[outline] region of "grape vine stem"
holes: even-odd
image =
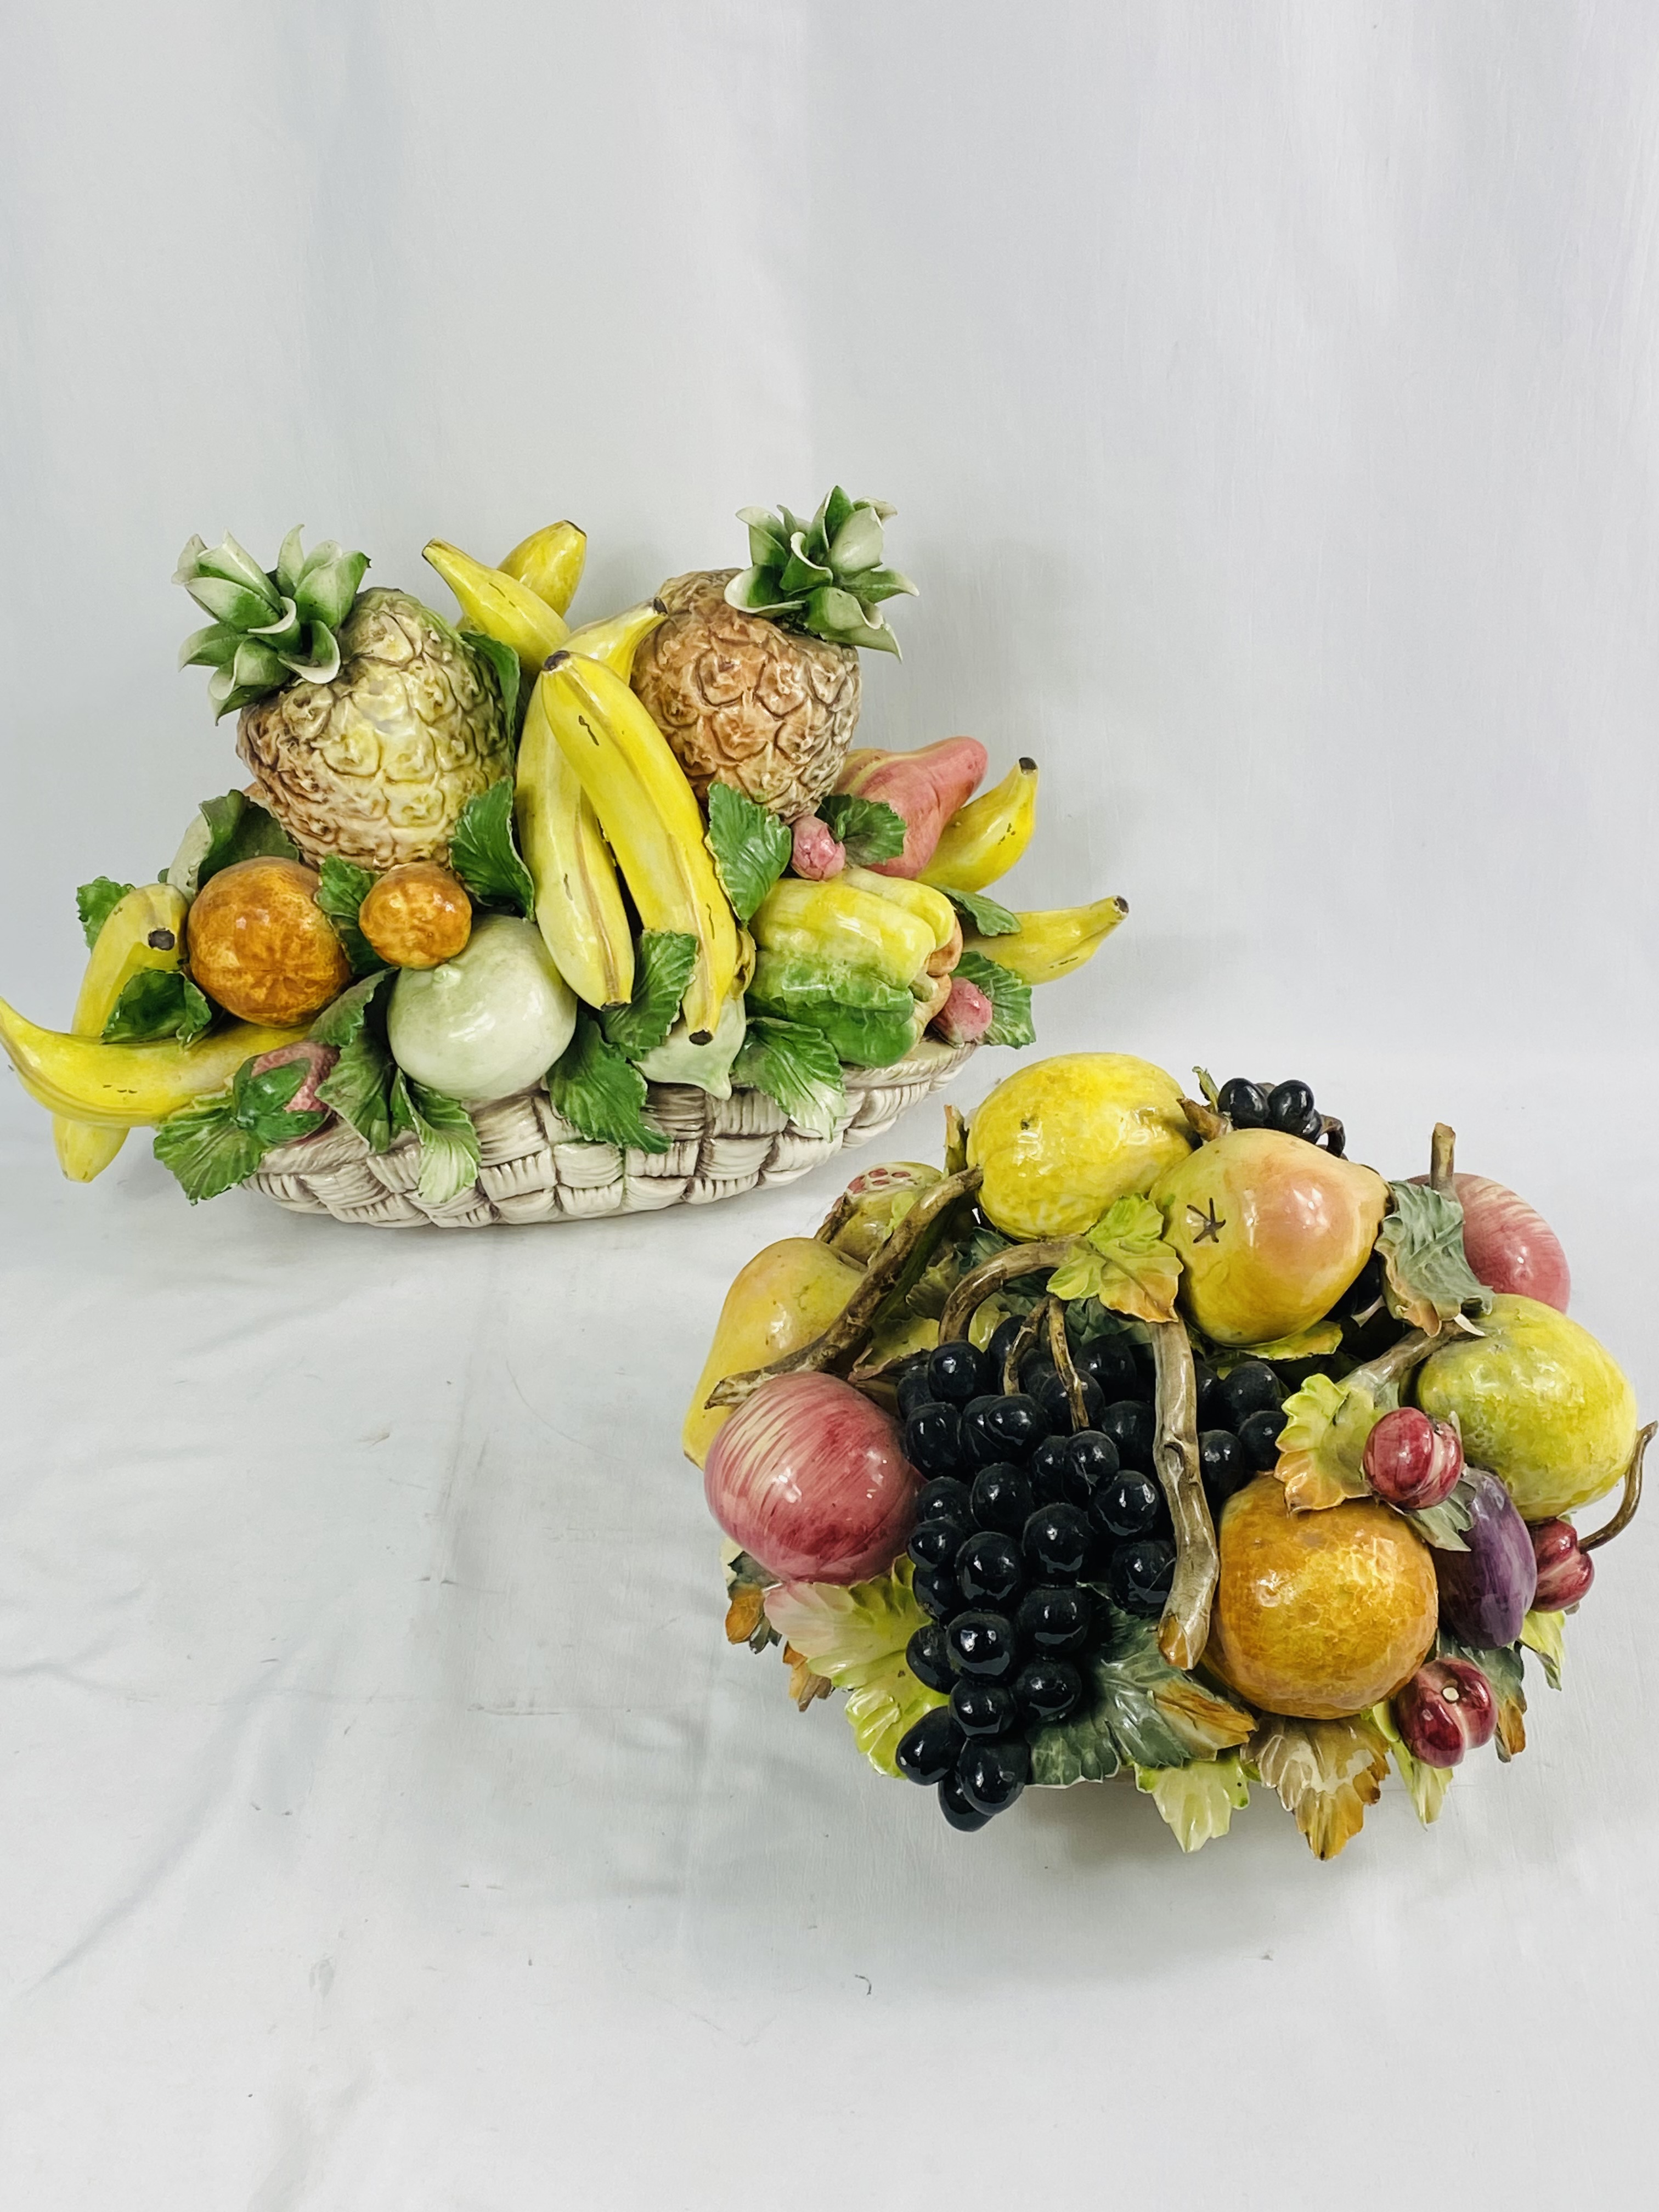
[[[1196,1427],[1197,1382],[1190,1340],[1180,1318],[1150,1323],[1157,1384],[1157,1432],[1154,1450],[1156,1469],[1172,1516],[1176,1550],[1175,1573],[1158,1630],[1158,1647],[1168,1663],[1185,1672],[1196,1666],[1208,1639],[1211,1609],[1219,1571],[1215,1531],[1201,1483]]]
[[[707,1407],[735,1407],[746,1401],[764,1382],[781,1376],[824,1371],[862,1349],[880,1305],[902,1274],[908,1262],[942,1217],[960,1200],[978,1190],[982,1170],[974,1166],[927,1187],[876,1253],[844,1309],[820,1335],[793,1352],[763,1367],[726,1376],[714,1385],[705,1402]]]
[[[1616,1514],[1599,1529],[1579,1540],[1579,1550],[1588,1553],[1612,1540],[1632,1522],[1641,1502],[1644,1462],[1647,1449],[1659,1427],[1659,1424],[1650,1423],[1638,1434],[1624,1478],[1623,1497]]]

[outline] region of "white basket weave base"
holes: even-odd
[[[823,1164],[845,1146],[861,1144],[886,1132],[901,1113],[954,1076],[975,1048],[926,1040],[902,1060],[885,1068],[844,1070],[849,1113],[832,1138],[803,1132],[765,1093],[743,1089],[720,1101],[691,1086],[650,1085],[647,1110],[672,1141],[661,1155],[587,1142],[555,1111],[544,1091],[525,1092],[473,1110],[483,1154],[477,1182],[444,1206],[427,1206],[417,1194],[418,1147],[413,1136],[404,1135],[385,1154],[374,1155],[356,1131],[343,1121],[268,1154],[249,1185],[292,1211],[362,1225],[468,1228],[507,1224],[551,1223],[713,1202],[766,1185],[788,1182]]]

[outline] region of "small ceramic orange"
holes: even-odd
[[[1228,1500],[1219,1529],[1220,1574],[1203,1663],[1251,1703],[1269,1711],[1300,1718],[1333,1719],[1363,1711],[1389,1696],[1413,1675],[1433,1645],[1439,1610],[1431,1553],[1401,1517],[1375,1499],[1354,1499],[1322,1510],[1291,1511],[1277,1477],[1266,1474]]]
[[[186,931],[190,972],[199,987],[234,1017],[248,1021],[291,1027],[314,1016],[350,982],[350,967],[339,937],[313,899],[320,881],[317,872],[296,860],[255,859],[223,868],[204,886],[191,908]]]
[[[471,906],[465,889],[450,871],[434,861],[417,861],[394,867],[381,877],[364,899],[359,912],[359,925],[374,950],[388,963],[402,968],[430,969],[456,957],[467,945],[471,930]]]

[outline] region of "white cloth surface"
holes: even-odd
[[[1013,903],[1127,893],[1132,919],[1088,971],[1039,998],[1040,1050],[1096,1046],[1312,1080],[1364,1158],[1413,1171],[1435,1118],[1554,1220],[1575,1266],[1576,1307],[1659,1407],[1654,900],[1659,23],[1643,5],[994,5],[15,9],[0,125],[3,992],[39,1019],[64,1018],[80,963],[73,884],[163,864],[194,801],[241,778],[173,644],[193,619],[167,577],[191,530],[270,548],[293,520],[373,552],[373,580],[419,584],[429,534],[493,554],[561,512],[592,532],[583,614],[639,597],[675,568],[741,556],[736,506],[849,489],[895,499],[904,664],[866,666],[864,741],[914,744],[963,727],[1043,763],[1044,817]],[[1184,1862],[1150,1805],[1116,1786],[1038,1795],[974,1840],[860,1762],[837,1709],[792,1710],[775,1662],[725,1649],[714,1536],[677,1432],[726,1282],[753,1249],[817,1220],[837,1176],[716,1207],[574,1228],[387,1235],[293,1219],[241,1194],[192,1212],[137,1139],[90,1190],[57,1180],[44,1119],[0,1086],[0,2201],[33,2212],[512,2212],[531,2205],[834,2207],[869,2197],[1267,2205],[1640,2202],[1655,1976],[1652,1526],[1604,1553],[1558,1698],[1534,1689],[1525,1757],[1469,1771],[1426,1835],[1392,1786],[1341,1860],[1319,1867],[1271,1801]],[[938,1157],[936,1104],[870,1154]],[[953,1087],[966,1106],[1012,1064],[988,1053]]]

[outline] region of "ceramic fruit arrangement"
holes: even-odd
[[[459,603],[459,624],[403,591],[363,587],[368,556],[289,533],[268,570],[228,536],[214,550],[192,538],[175,577],[210,620],[185,641],[180,665],[205,666],[216,714],[235,714],[248,786],[204,803],[155,883],[95,878],[78,893],[89,965],[68,1030],[38,1028],[0,1000],[0,1039],[26,1089],[52,1113],[64,1172],[90,1182],[140,1126],[194,1202],[247,1180],[270,1151],[348,1122],[374,1152],[416,1139],[422,1200],[440,1207],[470,1190],[481,1161],[472,1108],[544,1087],[578,1140],[663,1153],[670,1141],[650,1114],[649,1082],[766,1092],[803,1132],[831,1139],[849,1116],[842,1066],[890,1067],[931,1036],[951,1046],[1031,1042],[1030,990],[1086,961],[1127,911],[1119,898],[1050,913],[1013,913],[988,895],[1031,839],[1038,775],[1028,757],[984,793],[985,747],[958,736],[906,753],[854,748],[864,652],[898,652],[884,604],[915,588],[884,559],[889,507],[836,489],[811,518],[746,509],[750,566],[676,577],[653,599],[573,629],[565,619],[585,568],[585,533],[566,521],[533,533],[493,568],[435,538],[425,556]]]
[[[781,1651],[801,1708],[839,1688],[859,1746],[879,1771],[929,1788],[952,1828],[975,1832],[1032,1788],[1133,1777],[1188,1850],[1224,1832],[1255,1787],[1277,1794],[1319,1857],[1334,1856],[1358,1831],[1392,1765],[1425,1824],[1437,1819],[1457,1766],[1490,1744],[1503,1760],[1523,1748],[1526,1656],[1559,1686],[1566,1620],[1593,1586],[1594,1556],[1635,1514],[1649,1428],[1614,1358],[1567,1311],[1571,1279],[1559,1243],[1536,1211],[1495,1181],[1454,1173],[1452,1132],[1436,1127],[1428,1176],[1395,1182],[1346,1157],[1346,1133],[1301,1082],[1200,1081],[1200,1098],[1144,1060],[1100,1053],[1031,1064],[994,1089],[968,1124],[949,1109],[945,1167],[899,1163],[858,1176],[817,1232],[761,1251],[731,1286],[687,1417],[684,1440],[726,1539],[728,1638]],[[1613,1517],[1582,1534],[1572,1517],[1623,1486]]]

